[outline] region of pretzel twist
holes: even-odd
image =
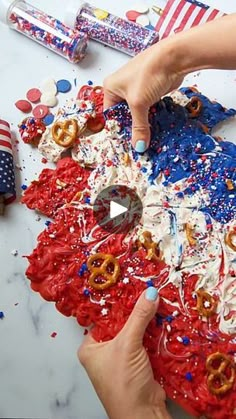
[[[194,229],[193,228],[189,223],[186,223],[185,225],[185,229],[188,242],[190,246],[195,246],[197,243],[197,241],[193,236]]]
[[[190,118],[194,118],[198,116],[201,112],[203,105],[201,99],[196,96],[192,96],[190,101],[186,106],[187,109],[189,113]]]
[[[202,289],[201,289],[196,292],[197,296],[197,305],[196,307],[199,313],[203,316],[208,317],[212,316],[215,312],[216,311],[217,303],[213,296],[212,296]],[[209,304],[209,307],[207,307],[203,304],[206,302],[210,303]]]
[[[226,234],[225,238],[225,242],[230,248],[236,252],[236,246],[233,242],[233,238],[236,237],[236,228],[232,230],[231,230]]]
[[[52,128],[52,135],[55,142],[59,145],[65,147],[67,147],[72,146],[78,135],[79,129],[77,121],[73,119],[69,120],[61,121],[56,121]]]
[[[148,231],[146,231],[142,234],[144,241],[138,240],[137,244],[139,249],[143,247],[144,248],[147,250],[147,254],[146,259],[149,260],[154,260],[158,261],[162,260],[163,255],[159,248],[159,244],[152,241],[152,234]]]
[[[120,275],[120,267],[119,263],[115,257],[111,255],[102,253],[98,253],[89,257],[87,263],[88,268],[90,272],[89,281],[90,285],[95,289],[99,290],[103,290],[108,288],[117,282],[118,278]],[[101,282],[96,281],[98,278],[105,281]],[[113,266],[112,267],[112,272],[109,272],[109,267]]]
[[[232,359],[227,355],[223,353],[217,352],[208,356],[206,363],[206,368],[209,373],[207,380],[207,384],[209,389],[211,393],[218,396],[223,395],[227,392],[233,387],[235,379],[235,365]],[[214,367],[214,362],[220,362],[218,367]],[[225,374],[227,370],[227,375]]]

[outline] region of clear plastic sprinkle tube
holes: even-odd
[[[57,19],[51,16],[22,0],[18,0],[9,3],[7,0],[2,0],[3,6],[0,15],[1,20],[8,24],[12,28],[58,54],[73,63],[77,63],[84,57],[87,46],[87,34],[73,30],[65,25]],[[4,17],[4,13],[3,9],[5,9],[5,20]]]
[[[65,20],[69,27],[74,27],[78,30],[86,33],[92,39],[101,43],[109,46],[132,56],[136,55],[155,43],[159,40],[159,36],[157,32],[141,26],[141,25],[123,19],[108,12],[95,7],[87,3],[82,3],[79,1],[72,1],[69,5],[66,15]]]

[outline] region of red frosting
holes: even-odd
[[[216,352],[221,352],[233,358],[236,347],[236,343],[233,337],[220,332],[216,313],[204,321],[196,309],[196,298],[193,292],[197,279],[196,275],[186,275],[182,281],[182,289],[169,282],[169,267],[162,261],[150,261],[146,259],[146,252],[144,248],[137,249],[134,243],[125,244],[123,235],[111,235],[107,237],[107,233],[97,226],[90,206],[68,206],[58,209],[71,200],[77,191],[81,191],[86,187],[87,173],[70,159],[63,159],[58,165],[57,170],[43,170],[38,182],[34,182],[27,190],[23,200],[31,208],[37,208],[48,215],[55,215],[54,222],[38,236],[38,246],[28,258],[29,266],[26,273],[31,282],[32,289],[40,293],[45,300],[55,302],[57,309],[66,316],[74,316],[82,326],[95,325],[92,331],[94,338],[98,341],[108,340],[116,336],[127,320],[138,298],[147,285],[141,278],[147,280],[154,277],[153,283],[160,291],[160,306],[156,318],[150,323],[144,338],[144,345],[149,355],[155,377],[165,389],[169,397],[177,402],[191,414],[196,416],[204,414],[207,418],[218,419],[236,419],[236,381],[230,390],[222,396],[217,397],[210,392],[207,383],[208,372],[206,368],[207,357]],[[95,245],[102,241],[99,251],[116,257],[120,264],[121,274],[116,284],[102,292],[91,288],[89,284],[89,272],[86,268],[86,263]],[[55,183],[58,178],[68,184],[67,188],[58,190]],[[84,239],[85,235],[90,235],[89,244]],[[176,312],[176,304],[182,308]],[[78,176],[84,178],[78,182]]]
[[[65,158],[60,160],[56,170],[48,169],[44,169],[41,173],[38,180],[32,182],[22,198],[22,203],[26,204],[31,209],[35,209],[48,216],[53,217],[58,209],[72,200],[78,192],[82,192],[87,186],[87,180],[90,173],[89,171],[82,168],[74,161],[70,158]]]

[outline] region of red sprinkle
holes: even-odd
[[[44,157],[41,159],[41,161],[44,165],[45,164],[49,161]]]
[[[55,333],[54,331],[51,335],[52,338],[55,338],[57,335],[56,331]]]
[[[45,105],[37,105],[33,110],[33,114],[35,118],[42,119],[47,115],[48,115],[49,111],[49,108]]]
[[[32,108],[32,107],[31,103],[26,100],[20,100],[15,103],[16,108],[23,112],[23,113],[27,113],[31,112]]]
[[[35,103],[39,102],[41,97],[41,92],[40,90],[36,88],[33,88],[29,90],[26,95],[27,98],[30,102]]]

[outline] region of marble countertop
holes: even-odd
[[[36,294],[31,291],[29,283],[24,274],[28,261],[22,256],[30,254],[36,243],[36,236],[44,229],[45,217],[36,222],[36,214],[17,202],[7,208],[5,216],[0,218],[0,310],[6,315],[0,322],[0,418],[91,419],[105,419],[106,415],[83,369],[77,361],[76,352],[83,338],[83,332],[74,319],[65,318],[56,311],[53,304],[45,302]],[[13,31],[0,23],[1,42],[0,47],[0,117],[9,121],[12,125],[13,136],[17,137],[17,125],[21,119],[21,115],[14,106],[15,101],[23,97],[28,89],[38,85],[45,78],[52,77],[56,80],[63,78],[73,81],[76,77],[78,86],[84,84],[91,78],[96,84],[102,84],[104,77],[129,60],[128,56],[95,43],[90,43],[89,52],[84,61],[78,65],[73,65]],[[185,81],[185,85],[197,83],[199,89],[211,98],[215,98],[228,107],[236,107],[236,71],[206,71],[190,75]],[[22,170],[16,169],[18,201],[21,193],[21,185],[30,183],[46,165],[42,165],[39,153],[28,145],[20,142],[15,153],[15,162]],[[122,16],[127,9],[134,3],[130,0],[120,0],[112,3],[107,0],[93,0],[94,4]],[[32,3],[62,20],[65,7],[62,2],[55,0],[36,0]],[[236,121],[231,121],[218,131],[229,140],[236,137]],[[190,418],[173,404],[169,404],[174,419],[185,419]],[[234,0],[228,0],[224,5],[224,12],[235,12]],[[207,0],[210,5],[222,8],[222,0]],[[165,0],[157,0],[156,4],[163,7]],[[152,24],[157,20],[157,16],[152,15]],[[18,256],[11,255],[16,248]],[[152,1],[147,1],[149,5],[153,5]],[[56,331],[56,337],[50,337]]]

